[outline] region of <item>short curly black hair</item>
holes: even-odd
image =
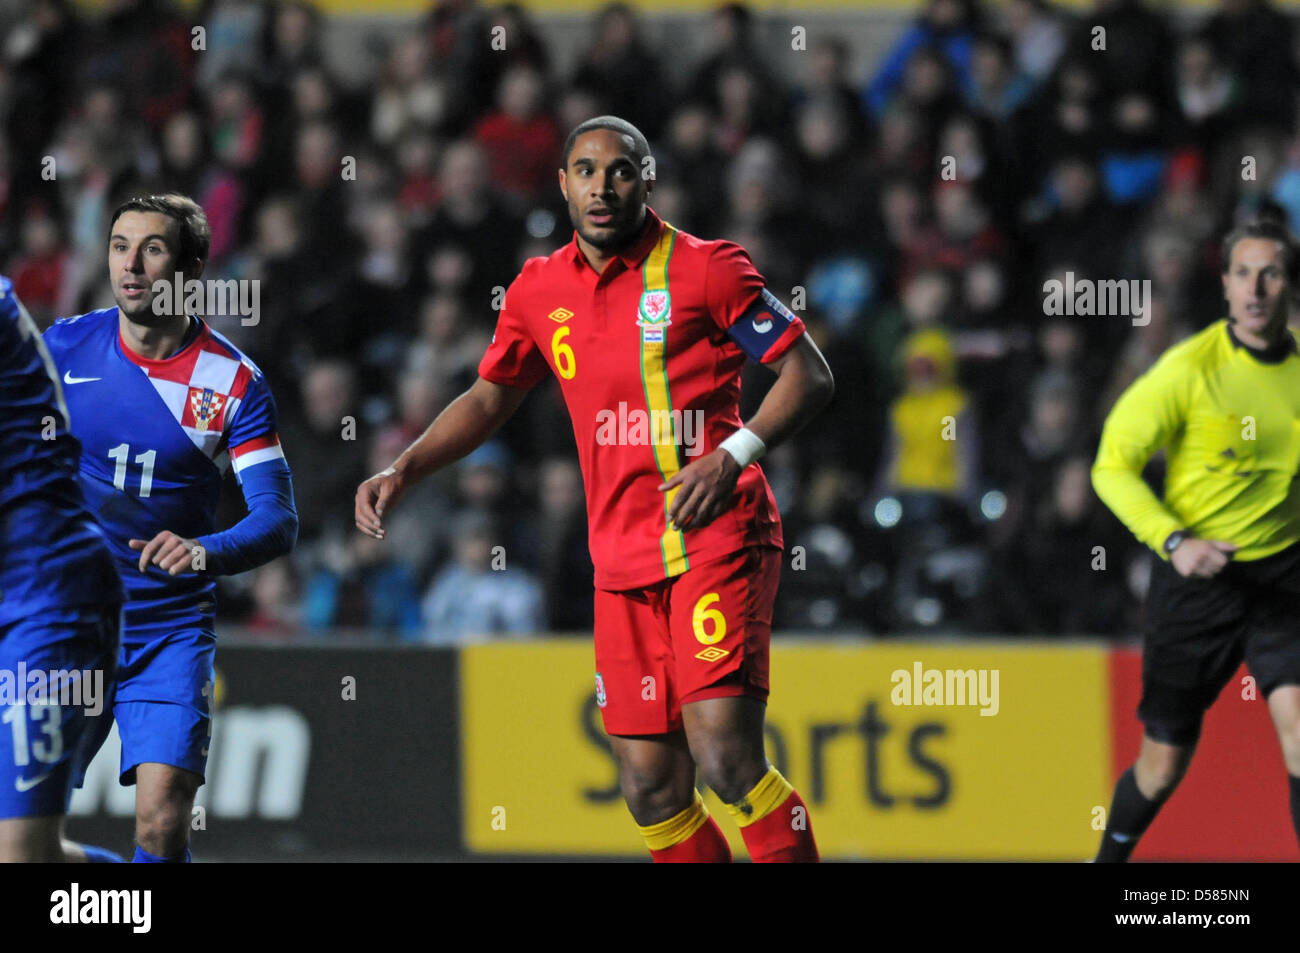
[[[603,115],[586,120],[575,127],[569,134],[564,145],[562,157],[562,167],[567,169],[570,155],[578,137],[588,132],[599,129],[609,130],[633,138],[636,161],[640,164],[643,159],[651,154],[647,140],[637,127],[619,117],[611,115]]]

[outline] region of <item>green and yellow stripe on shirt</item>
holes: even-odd
[[[1248,561],[1271,555],[1300,540],[1300,360],[1293,345],[1269,356],[1244,347],[1232,334],[1225,318],[1171,348],[1120,396],[1107,418],[1092,474],[1093,485],[1102,500],[1139,540],[1167,559],[1161,545],[1172,531],[1187,528],[1198,537],[1232,542],[1239,547],[1233,559]],[[1158,499],[1140,475],[1149,458],[1161,447],[1168,451],[1164,500]]]
[[[671,416],[672,404],[666,365],[666,343],[667,327],[663,326],[654,334],[654,328],[643,328],[640,349],[641,373],[651,427],[654,455],[658,469],[665,482],[680,471],[677,439]],[[669,293],[668,268],[677,229],[665,221],[659,239],[643,264],[643,295],[656,292]],[[666,575],[672,577],[690,568],[682,531],[672,529],[668,519],[668,511],[679,489],[675,487],[665,493],[664,504],[665,530],[661,536],[660,545]],[[667,426],[659,426],[654,422],[666,422]]]

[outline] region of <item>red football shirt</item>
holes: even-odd
[[[764,289],[764,281],[741,246],[728,241],[705,241],[671,227],[648,208],[641,236],[598,275],[578,248],[577,237],[549,256],[529,259],[507,291],[492,343],[479,365],[479,374],[490,382],[531,389],[549,373],[556,373],[572,420],[586,492],[591,550],[597,589],[617,590],[643,587],[753,544],[783,545],[779,515],[769,486],[758,464],[745,468],[737,484],[735,505],[706,527],[679,532],[667,526],[667,507],[676,490],[665,493],[656,488],[689,463],[709,453],[744,424],[739,416],[740,376],[747,354],[765,363],[781,357],[804,331],[803,323]]]

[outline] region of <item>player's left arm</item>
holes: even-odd
[[[834,380],[825,359],[804,328],[802,321],[772,294],[740,245],[723,241],[711,256],[706,279],[706,301],[715,321],[748,356],[774,371],[778,377],[752,418],[713,452],[689,464],[658,488],[663,492],[680,487],[669,508],[669,522],[678,529],[697,529],[709,524],[732,505],[738,480],[745,467],[806,425],[833,398]]]
[[[828,404],[834,393],[833,377],[825,359],[809,335],[805,333],[798,336],[784,355],[766,365],[779,376],[745,427],[762,443],[761,452],[766,452],[802,429]],[[731,451],[721,446],[710,454],[688,465],[659,488],[664,491],[681,486],[670,507],[669,518],[678,530],[697,529],[707,525],[728,509],[733,500],[736,485],[744,468]]]
[[[289,552],[297,539],[298,525],[291,474],[277,435],[275,407],[269,389],[259,373],[250,384],[229,428],[230,460],[248,509],[248,515],[229,529],[190,540],[170,531],[162,531],[151,540],[129,540],[130,547],[141,552],[139,567],[142,573],[150,562],[174,576],[187,571],[204,571],[215,574],[232,574],[253,569]]]

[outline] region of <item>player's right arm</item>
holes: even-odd
[[[393,506],[404,491],[422,478],[467,455],[480,446],[516,412],[527,394],[527,390],[495,383],[480,376],[471,387],[449,404],[419,438],[399,456],[391,466],[359,485],[355,501],[355,521],[358,529],[376,538],[383,538],[382,515]]]
[[[1157,449],[1167,446],[1185,424],[1192,395],[1195,366],[1178,359],[1181,355],[1167,355],[1126,389],[1107,416],[1097,456],[1091,472],[1093,487],[1102,500],[1138,540],[1172,563],[1179,575],[1210,577],[1224,567],[1236,546],[1229,542],[1188,537],[1169,556],[1162,547],[1173,532],[1187,529],[1187,522],[1157,497],[1142,477],[1143,468]]]
[[[505,295],[492,341],[479,366],[479,376],[475,383],[442,411],[425,432],[391,466],[360,485],[355,499],[355,521],[358,529],[376,538],[384,538],[382,518],[406,489],[425,476],[465,456],[480,446],[515,413],[530,389],[550,372],[518,308],[528,299],[526,279],[538,259],[531,259]]]

